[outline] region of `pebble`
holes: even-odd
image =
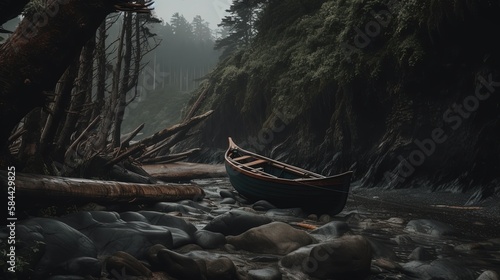
[[[278,269],[274,268],[264,268],[262,269],[251,270],[248,272],[248,276],[249,280],[280,280],[282,279],[282,275],[280,271]]]

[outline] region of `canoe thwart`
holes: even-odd
[[[263,159],[259,159],[248,163],[241,164],[248,167],[258,165],[262,163],[268,162],[267,161]]]

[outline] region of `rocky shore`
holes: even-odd
[[[288,279],[416,279],[498,280],[500,271],[500,229],[497,202],[490,200],[479,206],[464,206],[458,195],[421,193],[411,190],[387,192],[355,188],[344,211],[335,217],[305,213],[300,208],[278,209],[264,200],[251,204],[235,192],[226,178],[212,178],[193,181],[204,189],[206,196],[198,201],[162,202],[151,205],[87,205],[62,216],[31,217],[18,222],[16,230],[16,274],[4,271],[1,279],[215,279],[258,279],[263,280]],[[0,234],[2,238],[1,249],[5,250],[8,233],[5,227]],[[432,200],[440,195],[447,199],[438,203]]]

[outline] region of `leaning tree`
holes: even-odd
[[[150,1],[113,0],[47,0],[43,8],[26,15],[18,27],[0,48],[0,166],[6,166],[9,162],[8,141],[13,129],[29,112],[38,107],[44,107],[46,103],[45,91],[53,90],[57,82],[66,70],[79,55],[84,45],[95,35],[96,31],[108,14],[118,11],[139,12],[149,11]],[[21,13],[23,8],[29,1],[21,0],[0,0],[0,25]]]

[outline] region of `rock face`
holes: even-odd
[[[228,243],[239,249],[257,253],[272,254],[284,255],[304,246],[308,245],[314,242],[313,238],[303,231],[295,229],[289,225],[281,222],[274,222],[269,224],[268,224],[251,229],[237,236],[229,236],[226,238]]]
[[[473,200],[499,191],[497,176],[500,172],[500,142],[496,141],[500,127],[498,106],[500,102],[499,42],[488,39],[500,26],[495,16],[500,12],[498,5],[488,5],[480,1],[466,6],[456,1],[417,4],[399,1],[392,6],[381,0],[352,6],[350,2],[327,0],[306,4],[291,0],[273,2],[264,9],[258,36],[251,46],[235,53],[216,68],[199,91],[207,94],[200,112],[215,108],[214,115],[201,126],[200,133],[178,147],[207,147],[198,159],[206,161],[222,161],[221,151],[226,148],[228,134],[243,147],[327,175],[344,171],[353,166],[355,180],[363,178],[363,186],[408,187],[425,182],[437,189],[469,189],[476,186],[478,191]]]

